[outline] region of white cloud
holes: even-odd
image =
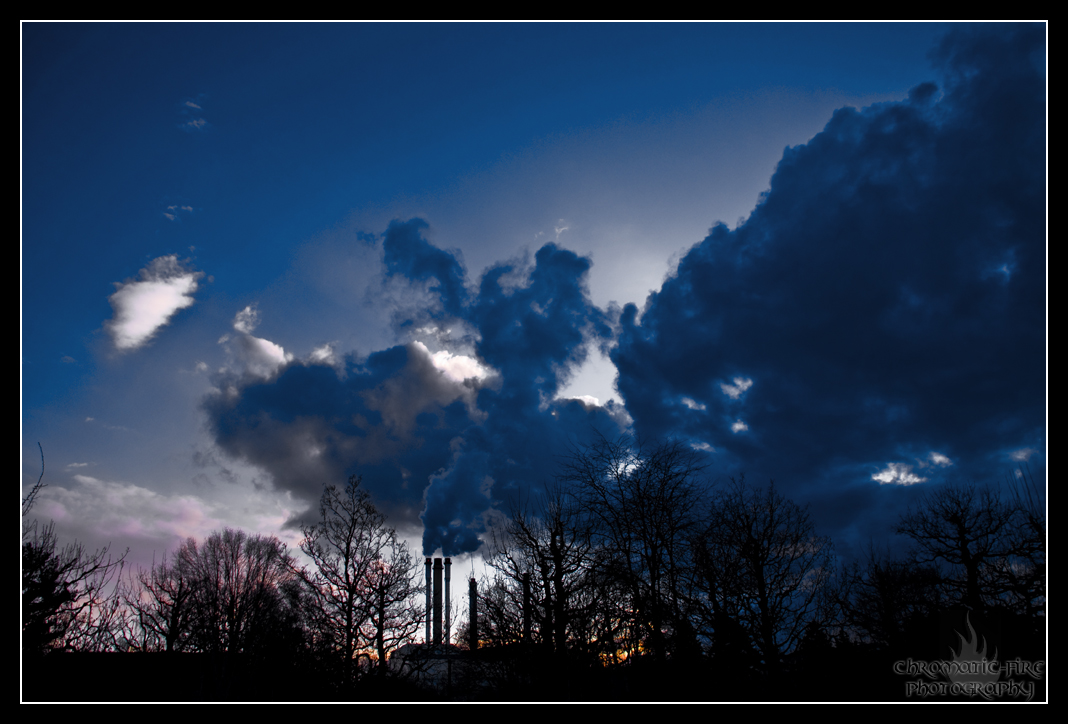
[[[167,324],[176,312],[195,303],[192,295],[198,288],[197,280],[204,274],[186,269],[178,260],[175,254],[154,259],[146,268],[141,270],[139,280],[116,284],[116,290],[108,299],[115,313],[113,319],[106,322],[105,327],[112,337],[115,347],[121,351],[135,350],[149,342],[159,329]]]
[[[691,447],[696,450],[707,452],[715,452],[715,449],[711,445],[706,442],[699,442],[697,443],[691,443]]]
[[[901,463],[888,463],[885,469],[872,475],[872,479],[884,484],[910,485],[927,481],[927,477],[921,477],[912,472],[912,466]]]
[[[695,410],[706,410],[706,404],[698,403],[691,398],[687,397],[683,397],[681,401],[684,405],[690,409]]]
[[[341,363],[332,345],[328,343],[314,349],[309,356],[310,361],[335,367],[339,367]]]
[[[165,495],[136,485],[102,480],[83,474],[72,475],[75,484],[69,488],[51,484],[41,496],[39,518],[52,519],[65,534],[98,540],[155,541],[162,543],[161,550],[166,550],[190,535],[201,539],[223,523],[213,515],[213,505],[191,495]]]
[[[237,331],[246,334],[251,334],[259,323],[259,315],[255,305],[249,305],[234,316],[233,328]]]
[[[219,344],[225,345],[239,371],[266,379],[273,377],[279,368],[293,360],[293,355],[286,352],[282,346],[263,338],[254,337],[251,333],[259,323],[259,315],[255,305],[250,305],[236,313],[233,323],[233,329],[239,333],[234,336],[227,334],[219,338]]]
[[[1020,462],[1025,462],[1029,460],[1029,458],[1037,452],[1034,448],[1021,448],[1010,453],[1010,458],[1015,461]]]
[[[732,432],[737,433],[743,431],[748,430],[748,425],[739,419],[731,425]]]
[[[293,356],[285,351],[282,347],[268,340],[245,334],[234,339],[230,348],[242,364],[245,371],[259,377],[266,378],[272,377],[280,367],[292,360]]]
[[[193,213],[193,209],[191,206],[185,205],[180,206],[176,204],[171,204],[166,207],[166,209],[163,213],[164,217],[171,221],[180,221],[179,212]]]
[[[600,402],[598,398],[593,396],[587,395],[577,395],[568,399],[573,399],[578,400],[588,407],[600,407]]]
[[[475,358],[463,355],[454,354],[444,350],[431,354],[426,346],[422,342],[416,341],[412,343],[430,357],[432,364],[448,378],[453,381],[462,383],[464,380],[472,378],[479,380],[485,379],[491,375],[492,371],[482,366]]]
[[[740,377],[734,377],[732,386],[721,382],[720,386],[723,393],[732,399],[738,400],[742,394],[752,386],[752,379]]]
[[[947,467],[953,465],[952,460],[943,454],[933,451],[931,451],[927,459],[927,464],[943,467]]]

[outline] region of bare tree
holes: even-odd
[[[394,530],[386,526],[385,517],[377,510],[357,476],[352,476],[343,490],[331,485],[325,489],[320,502],[321,520],[314,525],[302,526],[301,550],[313,561],[316,569],[306,576],[318,599],[318,629],[327,646],[340,661],[344,682],[351,683],[358,673],[357,658],[374,649],[383,672],[385,654],[417,629],[423,617],[418,601],[417,565],[406,544],[399,543]]]
[[[936,566],[919,562],[911,558],[893,559],[888,551],[881,554],[871,544],[864,563],[855,562],[851,572],[852,583],[848,602],[850,623],[860,637],[880,647],[895,648],[901,643],[911,621],[921,622],[939,612],[944,604],[942,578]]]
[[[68,650],[103,651],[116,649],[123,611],[116,593],[116,583],[121,573],[126,553],[116,558],[111,555],[108,546],[90,554],[81,543],[75,542],[59,549],[53,523],[40,530],[34,527],[29,539],[22,544],[22,598],[23,604],[22,644],[24,652],[39,655],[55,649]]]
[[[365,601],[370,611],[366,628],[366,639],[373,641],[378,673],[383,676],[388,672],[387,663],[389,654],[408,641],[417,633],[423,621],[424,611],[420,603],[417,564],[406,543],[398,541],[396,533],[391,529],[386,532],[378,561],[372,565],[366,580]]]
[[[517,586],[515,581],[498,571],[492,581],[485,578],[478,584],[478,594],[476,630],[479,641],[494,647],[501,647],[518,644],[523,640],[523,606],[521,585]]]
[[[1046,591],[1046,520],[1043,496],[1028,468],[1021,468],[1016,471],[1009,484],[1011,498],[1010,503],[1015,510],[1015,518],[1009,534],[1011,555],[998,561],[999,585],[1006,593],[1013,608],[1029,617],[1044,616]]]
[[[289,588],[296,577],[294,561],[278,538],[247,534],[243,531],[228,528],[213,534],[201,545],[189,537],[174,555],[174,566],[193,581],[189,605],[193,615],[190,623],[192,643],[197,650],[218,653],[258,653],[269,648],[293,623],[295,612],[289,610]],[[167,631],[178,636],[179,631]]]
[[[172,565],[165,559],[148,570],[139,570],[135,583],[126,594],[126,605],[137,625],[133,644],[138,650],[176,652],[186,650],[191,644],[195,611],[193,607],[195,587],[197,580],[189,565],[195,558],[187,554],[178,556]]]
[[[701,474],[704,468],[695,452],[683,443],[672,441],[650,446],[624,436],[613,442],[603,438],[591,446],[573,451],[565,463],[560,479],[580,488],[584,509],[595,524],[595,541],[599,549],[601,573],[606,583],[615,580],[627,591],[631,642],[651,651],[656,660],[665,661],[670,650],[691,649],[696,644],[686,608],[693,575],[692,543],[699,531],[706,500]]]
[[[739,479],[717,497],[712,522],[705,536],[705,577],[712,582],[709,591],[721,616],[741,625],[763,658],[765,670],[772,674],[780,672],[783,657],[795,651],[805,635],[820,625],[826,611],[828,586],[834,574],[835,561],[830,540],[815,534],[808,512],[777,492],[772,484],[764,489],[755,489]]]
[[[1005,591],[1004,574],[1021,555],[1026,555],[1025,542],[1017,539],[1021,512],[1017,506],[1003,501],[999,490],[985,486],[963,485],[945,485],[925,493],[917,507],[909,509],[899,522],[897,532],[911,537],[916,545],[916,558],[922,563],[936,563],[948,566],[949,570],[945,581],[959,603],[977,609],[998,604]]]
[[[588,620],[592,613],[590,596],[583,593],[589,590],[591,568],[594,561],[593,531],[589,517],[578,500],[560,486],[550,486],[534,505],[518,503],[513,506],[510,517],[500,526],[492,530],[492,540],[489,564],[502,574],[502,582],[518,592],[526,581],[532,601],[532,615],[536,620],[540,640],[546,649],[559,655],[576,646],[589,647],[592,630]]]
[[[43,451],[43,447],[38,442],[41,458],[41,474],[37,482],[22,500],[22,518],[26,517],[34,505],[37,497],[41,490],[47,485],[43,483],[43,477],[45,469],[45,464]],[[24,538],[32,531],[24,530]]]
[[[103,651],[117,649],[119,635],[124,626],[124,610],[116,588],[128,550],[116,558],[112,555],[108,546],[91,553],[77,540],[60,549],[52,521],[42,530],[35,519],[28,525],[24,524],[22,538],[22,650],[29,655],[42,655],[53,650]],[[43,487],[44,463],[43,449],[40,445],[42,470],[39,479],[22,501],[22,517],[26,519]]]

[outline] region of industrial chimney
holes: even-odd
[[[432,559],[427,556],[425,560],[426,598],[426,616],[425,637],[424,641],[428,644],[431,644],[432,607]]]
[[[451,619],[450,610],[451,558],[433,558],[433,570],[431,564],[432,559],[428,556],[425,560],[426,582],[426,632],[425,641],[436,646],[450,642]],[[443,601],[442,578],[444,572],[444,601]],[[443,606],[444,608],[444,632],[443,629]]]
[[[475,578],[471,577],[469,580],[469,628],[468,632],[469,638],[469,649],[472,651],[477,650],[479,641],[478,635],[477,616],[477,584]]]
[[[441,558],[434,558],[434,621],[433,642],[435,646],[440,646],[442,642],[442,577],[443,567]]]
[[[451,643],[451,597],[450,593],[451,575],[451,558],[447,557],[444,560],[444,643]]]

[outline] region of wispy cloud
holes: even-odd
[[[173,222],[175,221],[179,221],[181,217],[181,213],[193,213],[193,206],[172,204],[166,207],[165,211],[162,212],[164,217]]]
[[[204,118],[197,118],[181,124],[179,124],[179,127],[187,131],[199,131],[204,129],[210,125]]]
[[[108,540],[139,541],[149,545],[154,543],[161,550],[172,548],[188,536],[203,538],[222,523],[215,515],[212,505],[195,496],[161,494],[135,484],[103,480],[83,474],[73,474],[71,485],[50,485],[40,501],[40,516],[54,520],[70,534],[91,540]]]
[[[237,313],[234,318],[233,327],[236,331],[246,334],[251,334],[259,323],[259,314],[257,308],[253,305],[249,305]]]
[[[166,325],[177,311],[190,306],[194,303],[193,294],[197,289],[199,279],[204,273],[189,270],[178,260],[175,254],[154,259],[146,268],[141,270],[139,279],[115,284],[117,290],[108,298],[114,312],[114,318],[104,324],[111,337],[116,349],[120,351],[129,351],[137,349],[149,342],[160,328]]]
[[[743,393],[751,387],[753,383],[751,379],[736,376],[733,380],[733,384],[729,385],[724,383],[720,383],[720,387],[723,393],[732,399],[738,400]]]
[[[204,97],[202,93],[194,99],[187,98],[180,103],[178,107],[181,115],[188,116],[193,112],[199,112],[203,111],[203,103]],[[179,127],[188,132],[194,132],[203,130],[210,125],[203,117],[197,117],[180,124]]]
[[[932,450],[926,459],[919,461],[922,468],[930,465],[940,467],[948,467],[953,465],[952,460],[947,456]]]
[[[888,463],[886,468],[872,475],[872,479],[882,484],[910,485],[925,482],[928,478],[919,476],[912,472],[912,466],[902,463]]]

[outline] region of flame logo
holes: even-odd
[[[997,651],[988,661],[986,655],[986,642],[984,636],[980,647],[979,639],[966,613],[966,623],[970,638],[965,638],[960,632],[956,632],[960,640],[960,650],[959,654],[950,647],[952,661],[948,662],[946,673],[950,681],[963,687],[970,693],[979,693],[983,696],[984,685],[996,682],[1000,677],[1000,667],[997,661]]]

